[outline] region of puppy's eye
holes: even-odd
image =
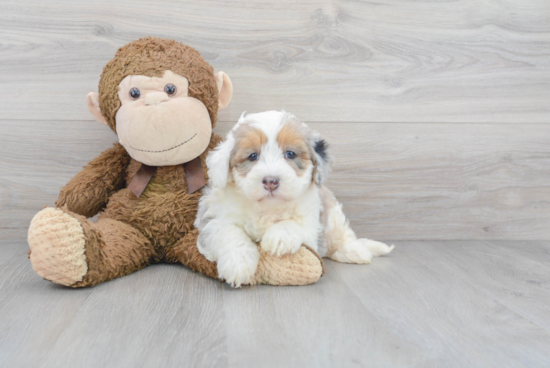
[[[130,96],[133,100],[135,100],[139,99],[140,95],[141,94],[139,89],[135,87],[133,88],[131,88],[129,92]]]
[[[286,151],[285,156],[285,157],[289,159],[293,159],[296,158],[296,153],[292,151]]]
[[[253,161],[257,160],[258,158],[258,154],[256,153],[252,153],[248,158],[248,160]]]
[[[164,91],[171,97],[175,95],[177,90],[176,88],[177,87],[172,84],[168,84],[164,87]]]

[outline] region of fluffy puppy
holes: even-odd
[[[382,243],[366,239],[358,239],[346,219],[340,204],[329,189],[322,185],[329,172],[331,160],[327,143],[315,132],[291,114],[281,111],[270,111],[262,113],[243,115],[224,141],[207,158],[209,184],[200,200],[195,226],[199,229],[198,250],[209,260],[217,263],[219,277],[235,287],[252,282],[260,257],[257,242],[265,252],[280,256],[295,253],[303,243],[318,252],[320,256],[347,263],[370,263],[373,256],[388,254],[393,248]]]

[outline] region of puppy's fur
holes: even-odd
[[[275,111],[262,113],[243,115],[224,141],[207,158],[209,185],[203,192],[195,224],[199,230],[198,249],[209,260],[217,263],[219,277],[235,287],[249,283],[253,278],[259,261],[258,241],[263,250],[279,256],[294,253],[304,244],[317,251],[320,255],[340,262],[355,263],[370,263],[373,256],[388,254],[393,248],[382,243],[366,239],[358,239],[346,219],[340,204],[329,189],[322,185],[328,175],[331,159],[327,143],[315,132],[290,113]]]

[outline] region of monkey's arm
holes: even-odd
[[[67,206],[68,210],[86,217],[91,217],[98,213],[107,203],[111,195],[125,185],[125,173],[130,161],[130,157],[126,151],[119,143],[115,143],[113,147],[102,152],[99,156],[95,158],[62,189],[56,204],[57,207]]]

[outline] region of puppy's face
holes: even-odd
[[[329,166],[329,162],[326,143],[312,130],[291,114],[283,112],[270,111],[265,113],[253,114],[241,118],[224,143],[208,159],[209,175],[213,180],[215,187],[216,167],[219,162],[227,160],[227,175],[229,181],[233,181],[236,187],[252,201],[270,201],[274,200],[285,201],[292,200],[302,195],[310,185],[320,184],[326,177]],[[223,155],[227,155],[227,159],[223,159]]]

